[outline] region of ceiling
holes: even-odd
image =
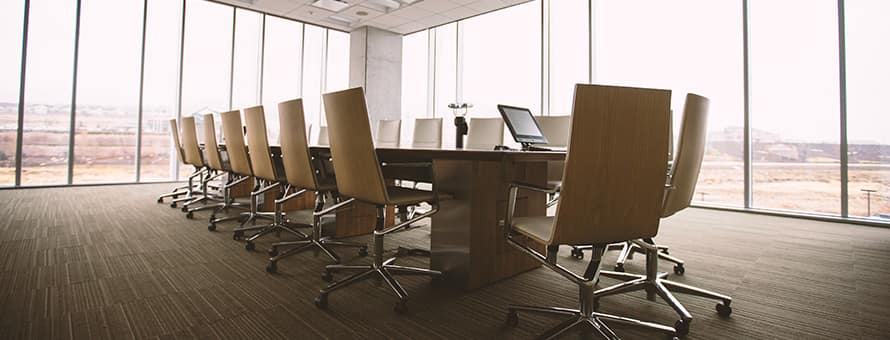
[[[531,0],[320,0],[215,0],[217,1],[297,20],[317,25],[349,32],[363,26],[371,26],[402,34],[411,33],[525,2]],[[317,2],[330,8],[343,7],[338,11],[329,10],[313,5]]]

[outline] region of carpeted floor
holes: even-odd
[[[198,213],[195,220],[187,220],[179,210],[155,202],[155,196],[171,188],[170,184],[11,190],[0,190],[0,339],[265,338],[313,339],[318,338],[490,339],[495,338],[528,339],[559,323],[559,319],[521,314],[518,327],[505,326],[504,306],[515,303],[576,307],[577,289],[565,279],[543,267],[470,293],[430,284],[429,278],[404,276],[399,278],[411,296],[407,315],[396,314],[391,308],[396,299],[387,286],[369,280],[330,295],[328,311],[318,310],[311,301],[325,283],[319,276],[327,258],[309,252],[281,261],[277,276],[265,273],[265,249],[276,237],[271,235],[258,242],[258,251],[251,253],[231,237],[232,224],[221,225],[215,233],[206,230],[206,213]],[[688,261],[685,276],[671,276],[678,281],[732,295],[734,312],[728,319],[717,316],[713,301],[678,295],[695,317],[688,339],[889,339],[890,329],[890,229],[696,209],[690,209],[663,222],[658,241],[671,246],[671,254]],[[601,310],[673,325],[676,317],[667,305],[646,301],[644,292],[602,299]],[[387,249],[428,242],[428,229],[423,228],[388,239]],[[615,326],[617,334],[628,339],[663,338],[660,334]],[[580,271],[586,263],[572,259],[565,248],[559,260]],[[626,266],[629,272],[643,271],[643,260],[640,255]],[[342,252],[347,263],[366,262],[350,250]],[[426,265],[427,259],[411,257],[399,261],[411,265]],[[671,271],[669,263],[661,263],[661,270]],[[614,263],[614,251],[605,263]],[[603,278],[601,285],[617,282]]]

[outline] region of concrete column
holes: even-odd
[[[350,87],[364,86],[365,95],[373,131],[376,127],[377,121],[385,119],[401,119],[401,92],[402,38],[400,34],[376,28],[364,26],[350,33],[350,64],[349,83]]]

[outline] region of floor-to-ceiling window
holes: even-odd
[[[22,185],[49,184],[64,184],[68,182],[68,167],[70,128],[76,31],[77,8],[79,2],[64,0],[31,0],[30,4],[26,77],[25,88],[22,150],[21,181]]]
[[[751,159],[753,166],[753,206],[761,208],[840,214],[840,155],[839,82],[837,2],[828,0],[752,0],[749,4],[749,29],[750,115],[752,146]],[[789,18],[793,18],[793,24],[789,24]]]
[[[272,142],[278,139],[277,103],[301,97],[301,74],[303,35],[304,24],[275,17],[267,16],[265,30],[265,41],[263,71],[263,82],[262,101],[267,117],[276,117],[273,126],[271,121],[267,121],[267,128]]]
[[[350,35],[346,33],[331,30],[327,30],[327,36],[325,70],[324,94],[325,93],[348,89],[349,85],[349,63],[350,41]],[[326,126],[326,120],[324,112],[324,106],[322,102],[319,126]]]
[[[303,101],[304,113],[307,125],[315,126],[319,126],[321,122],[321,96],[323,81],[323,70],[326,59],[324,54],[325,34],[325,30],[319,27],[310,25],[305,27],[303,50],[302,95]]]
[[[260,86],[263,28],[263,17],[261,13],[236,8],[234,44],[232,71],[232,103],[231,110],[260,105]]]
[[[73,178],[73,183],[116,182],[135,181],[136,146],[137,141],[143,9],[144,3],[140,1],[96,0],[81,0],[80,33],[77,70]]]
[[[890,109],[884,100],[886,95],[890,92],[890,43],[890,26],[886,23],[890,15],[890,2],[879,0],[846,0],[845,5],[845,33],[846,56],[848,166],[848,202],[849,216],[890,218]]]
[[[433,112],[435,117],[443,117],[443,146],[455,146],[455,127],[453,123],[453,111],[447,107],[450,103],[467,102],[458,97],[457,89],[458,45],[458,23],[452,23],[434,28],[435,42],[432,52],[435,60],[434,81]]]
[[[428,93],[428,64],[429,32],[425,30],[413,34],[407,35],[403,38],[402,51],[401,93],[402,127],[401,135],[405,145],[409,145],[412,141],[412,135],[414,119],[432,117],[433,113],[428,111],[427,101]]]
[[[0,186],[9,186],[15,184],[15,167],[18,125],[18,111],[21,69],[21,55],[24,5],[24,1],[2,1],[0,5],[0,46],[4,46],[4,52],[0,54]]]
[[[541,115],[545,110],[548,115],[571,115],[572,102],[575,84],[580,83],[588,83],[590,75],[589,49],[590,45],[588,0],[548,0],[545,17],[549,34],[546,41],[545,51],[548,51],[547,78],[544,83],[548,85],[548,92],[544,94],[547,105],[541,112],[533,112]]]

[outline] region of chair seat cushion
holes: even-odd
[[[429,191],[419,190],[401,187],[393,186],[387,188],[389,200],[388,204],[399,205],[406,205],[432,201],[434,197],[433,192]]]
[[[541,216],[537,217],[518,217],[514,218],[512,228],[516,231],[541,243],[548,244],[552,237],[554,217],[552,216]]]

